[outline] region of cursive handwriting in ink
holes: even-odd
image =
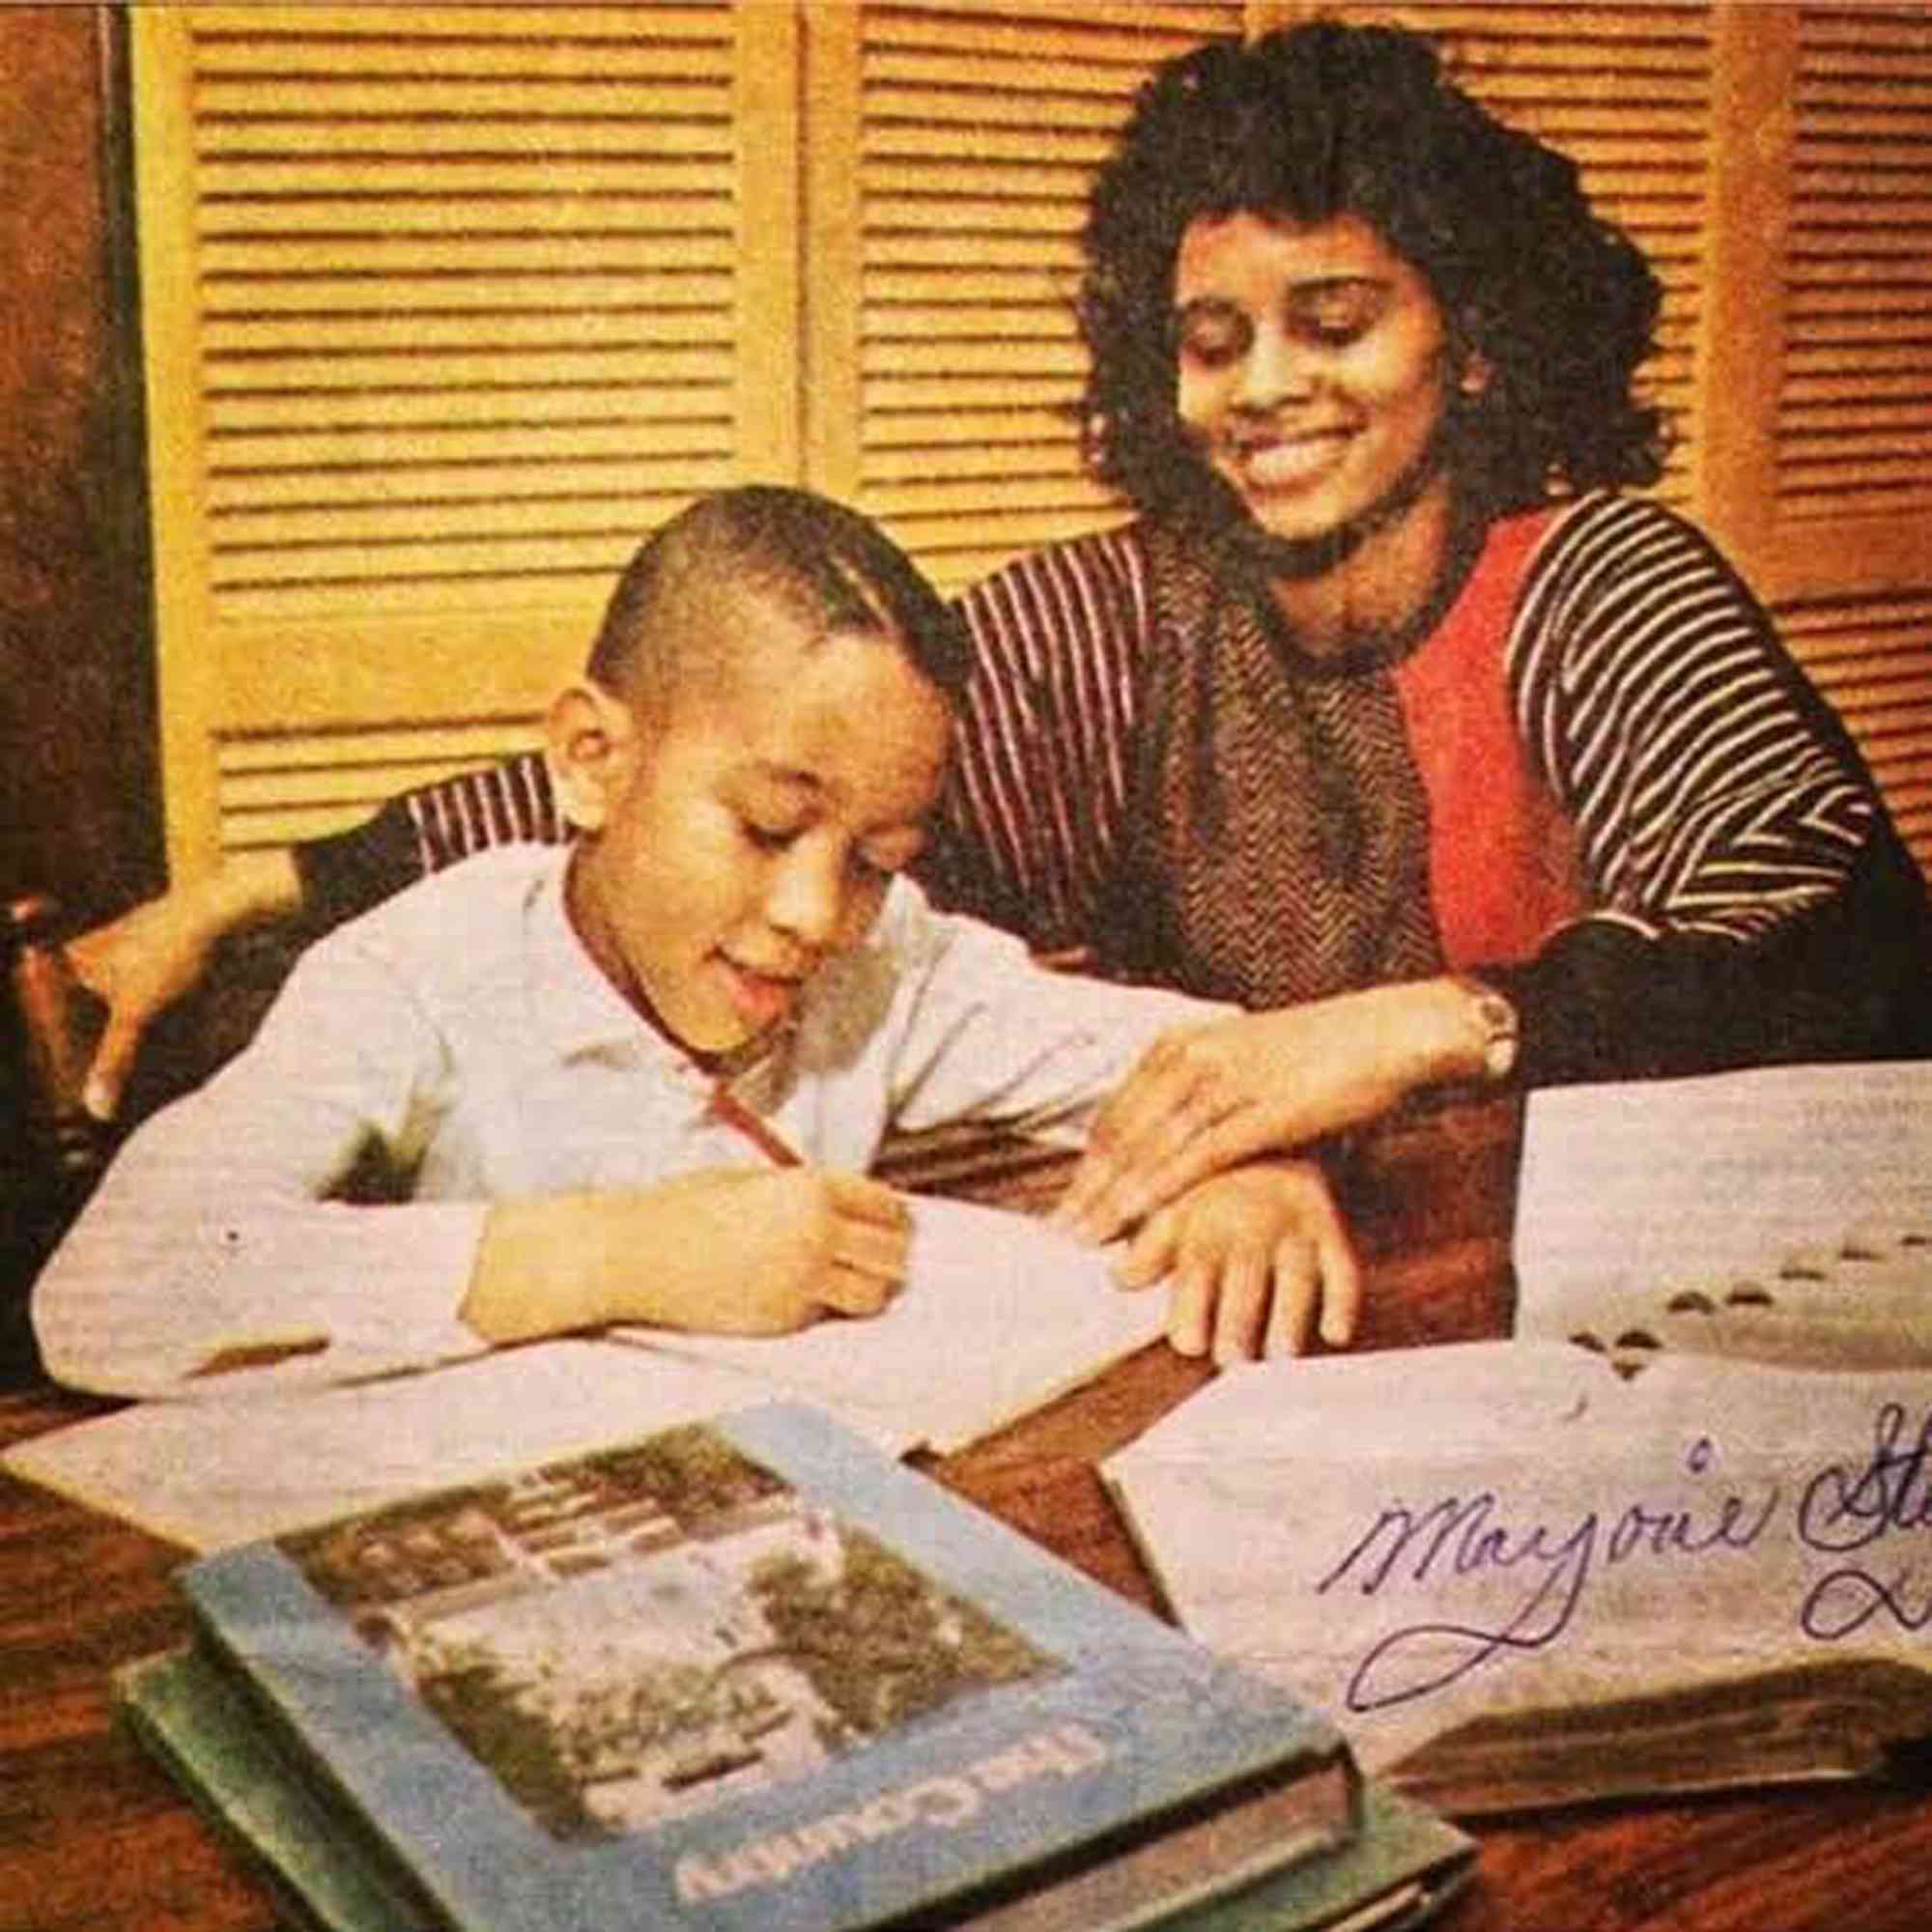
[[[1573,1622],[1600,1560],[1612,1566],[1639,1558],[1698,1557],[1717,1549],[1747,1550],[1763,1535],[1778,1506],[1781,1493],[1775,1484],[1755,1504],[1732,1492],[1702,1517],[1690,1507],[1634,1499],[1610,1517],[1592,1509],[1565,1526],[1535,1520],[1512,1527],[1493,1490],[1441,1498],[1418,1511],[1390,1505],[1315,1587],[1319,1595],[1350,1581],[1364,1597],[1395,1596],[1406,1587],[1494,1573],[1522,1571],[1530,1581],[1503,1621],[1484,1624],[1431,1620],[1400,1628],[1380,1637],[1357,1662],[1345,1693],[1348,1709],[1368,1712],[1439,1690],[1497,1658],[1537,1651],[1557,1642]],[[1698,1437],[1684,1457],[1686,1473],[1701,1478],[1714,1467],[1719,1454],[1709,1437]]]
[[[1932,1623],[1932,1591],[1919,1584],[1917,1602],[1910,1597],[1915,1577],[1909,1567],[1899,1570],[1886,1582],[1860,1566],[1848,1565],[1826,1574],[1807,1593],[1800,1610],[1800,1624],[1806,1634],[1822,1642],[1836,1642],[1855,1634],[1875,1619],[1885,1618],[1906,1632],[1915,1633]]]
[[[1872,1452],[1860,1467],[1831,1464],[1817,1471],[1806,1485],[1797,1514],[1797,1535],[1808,1548],[1833,1554],[1865,1551],[1889,1536],[1932,1528],[1932,1468],[1928,1468],[1928,1448],[1932,1448],[1932,1409],[1911,1435],[1903,1404],[1883,1404],[1874,1420]],[[1861,1563],[1852,1562],[1830,1571],[1811,1587],[1800,1607],[1800,1625],[1807,1635],[1824,1642],[1842,1641],[1878,1620],[1913,1634],[1932,1623],[1932,1585],[1917,1581],[1910,1563],[1897,1566],[1885,1580]]]
[[[1916,1436],[1906,1437],[1907,1419],[1903,1405],[1892,1401],[1881,1406],[1874,1420],[1872,1452],[1862,1466],[1851,1471],[1841,1464],[1826,1465],[1813,1475],[1801,1497],[1797,1531],[1807,1548],[1840,1553],[1867,1547],[1893,1530],[1922,1529],[1932,1524],[1932,1486],[1928,1486],[1928,1447],[1932,1447],[1932,1410],[1920,1424]]]

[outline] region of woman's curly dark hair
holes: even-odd
[[[1352,213],[1426,277],[1458,341],[1486,357],[1492,378],[1480,398],[1459,398],[1450,419],[1450,459],[1460,482],[1492,512],[1530,505],[1557,491],[1650,483],[1662,472],[1662,413],[1633,399],[1633,374],[1652,348],[1661,286],[1637,245],[1591,211],[1570,158],[1497,121],[1448,79],[1431,43],[1403,29],[1318,21],[1244,43],[1214,41],[1165,64],[1143,85],[1130,120],[1090,200],[1079,320],[1092,358],[1081,409],[1090,467],[1145,509],[1185,516],[1225,513],[1226,497],[1188,447],[1177,416],[1171,278],[1181,235],[1196,217],[1244,211],[1311,224]]]

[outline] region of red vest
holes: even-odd
[[[1572,826],[1538,771],[1512,717],[1504,656],[1520,586],[1536,547],[1561,512],[1546,508],[1496,522],[1453,606],[1430,638],[1396,668],[1395,679],[1409,746],[1430,806],[1429,876],[1434,914],[1445,962],[1451,969],[1529,958],[1551,930],[1588,909]]]

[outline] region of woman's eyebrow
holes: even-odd
[[[745,781],[761,783],[791,791],[806,792],[815,797],[825,790],[824,781],[816,774],[807,769],[754,759],[738,769],[737,776]]]
[[[1290,294],[1294,297],[1317,296],[1333,292],[1347,292],[1359,289],[1381,293],[1393,286],[1387,277],[1364,270],[1339,272],[1295,279],[1290,283]]]

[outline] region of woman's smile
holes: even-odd
[[[1351,431],[1343,428],[1283,432],[1237,431],[1228,439],[1231,462],[1239,474],[1243,497],[1302,490],[1317,482],[1343,459]]]

